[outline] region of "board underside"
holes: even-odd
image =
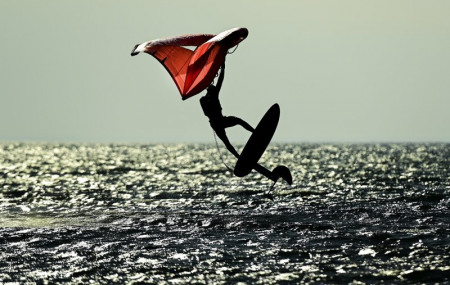
[[[268,110],[260,121],[244,147],[239,157],[234,169],[234,174],[239,177],[243,177],[249,174],[255,166],[265,151],[273,136],[277,127],[279,119],[280,113],[280,109],[278,104],[274,104]]]

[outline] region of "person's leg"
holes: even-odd
[[[252,127],[246,122],[240,118],[232,116],[227,116],[223,118],[224,123],[223,123],[225,128],[232,127],[236,125],[240,125],[241,126],[247,130],[251,132],[255,131],[254,130],[254,128]]]
[[[237,158],[239,158],[239,154],[231,144],[226,134],[225,129],[226,127],[230,127],[240,123],[234,123],[240,120],[246,124],[243,120],[235,117],[231,117],[239,120],[232,120],[234,119],[228,120],[229,126],[225,123],[227,119],[210,123],[217,136],[221,139],[229,151]],[[293,183],[292,182],[292,177],[289,170],[284,166],[279,166],[274,169],[276,171],[271,171],[261,165],[257,163],[254,167],[254,170],[265,176],[275,182],[281,177],[289,184]],[[224,118],[230,118],[229,116]],[[253,130],[254,129],[249,126]]]
[[[228,150],[237,158],[239,157],[239,155],[235,148],[233,147],[228,138],[225,131],[224,127],[220,126],[218,126],[215,124],[211,123],[211,126],[216,134],[222,141],[225,145]]]

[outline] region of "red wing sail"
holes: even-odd
[[[221,33],[217,35],[204,34],[188,35],[150,41],[139,45],[136,45],[131,54],[133,56],[143,51],[155,57],[166,69],[170,74],[177,86],[183,100],[199,93],[209,86],[213,82],[214,78],[224,61],[228,49],[236,45],[247,37],[248,33],[247,29],[243,28],[234,28]],[[193,51],[182,46],[196,46],[197,48]]]
[[[203,44],[194,51],[178,46],[157,45],[151,46],[146,48],[145,52],[153,56],[167,69],[177,86],[183,100],[184,100],[201,92],[210,85],[225,59],[227,49],[221,48],[220,44],[216,42],[212,42]]]
[[[194,53],[190,61],[187,71],[183,100],[201,92],[211,84],[220,67],[225,60],[227,49],[224,48],[216,42],[209,45],[205,44],[199,47]]]
[[[155,57],[167,70],[170,74],[176,84],[179,91],[182,96],[183,96],[186,75],[186,73],[189,61],[194,51],[182,47],[176,46],[171,46],[157,45],[146,49],[146,52]]]

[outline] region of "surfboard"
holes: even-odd
[[[257,163],[265,151],[273,136],[278,124],[280,115],[280,108],[278,104],[274,104],[268,110],[260,121],[247,142],[242,151],[236,163],[234,170],[234,174],[239,177],[243,177],[249,174],[255,167]]]

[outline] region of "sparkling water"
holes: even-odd
[[[0,145],[0,282],[32,283],[144,283],[177,284],[182,283],[215,284],[241,283],[254,284],[321,283],[450,283],[450,144],[272,144],[261,159],[261,164],[271,169],[281,163],[292,170],[294,184],[290,186],[280,180],[268,196],[272,182],[255,172],[243,178],[234,177],[225,165],[233,167],[235,160],[223,147],[218,153],[215,145],[205,144],[190,145],[42,144],[4,144]]]

